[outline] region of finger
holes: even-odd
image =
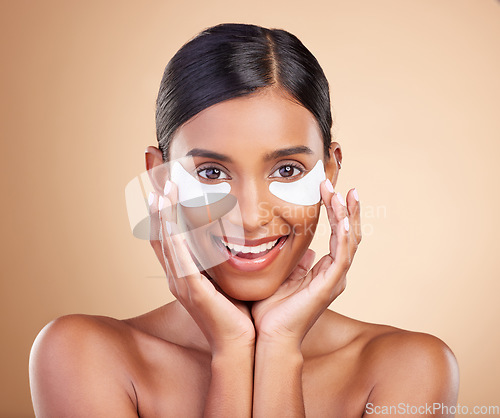
[[[361,240],[360,213],[359,208],[358,201],[355,196],[355,189],[351,189],[348,193],[346,197],[347,210],[349,214],[348,216],[350,225],[349,234],[349,247],[348,245],[350,262],[352,265],[353,258],[357,251],[359,243]]]
[[[183,280],[179,280],[179,269],[171,236],[171,224],[163,218],[161,209],[159,212],[160,224],[160,239],[162,255],[164,260],[169,280],[169,285],[170,289],[178,299],[182,300],[188,297],[188,292],[187,287]]]
[[[178,190],[176,184],[166,179],[163,191],[164,195],[159,198],[159,202],[161,225],[163,233],[162,236],[164,243],[163,252],[167,260],[169,260],[168,264],[178,293],[182,297],[189,297],[189,290],[187,284],[184,279],[179,280],[185,276],[184,270],[180,264],[176,253],[177,251],[171,237],[180,232],[178,228],[176,228],[177,214]]]
[[[176,261],[175,265],[177,270],[175,274],[179,277],[185,277],[189,275],[199,273],[199,268],[192,268],[192,262],[185,263],[184,250],[186,246],[184,243],[184,239],[178,239],[177,235],[182,233],[181,229],[177,223],[178,191],[177,185],[171,181],[167,180],[164,187],[164,195],[162,215],[165,219],[165,226],[170,237],[171,250],[175,257]],[[191,261],[193,257],[189,257]]]
[[[175,265],[177,270],[175,274],[179,277],[185,277],[189,275],[199,273],[199,269],[197,267],[193,269],[191,262],[183,262],[192,260],[191,256],[188,260],[184,257],[185,253],[184,248],[187,246],[183,243],[184,239],[178,239],[177,235],[181,234],[181,230],[177,222],[178,189],[176,184],[168,180],[167,179],[164,189],[164,195],[162,198],[162,209],[161,213],[165,226],[165,230],[170,238],[170,243],[172,244],[171,251],[174,254],[176,261]]]
[[[188,245],[177,224],[170,222],[163,218],[163,210],[161,213],[162,225],[165,225],[164,232],[166,254],[170,265],[175,266],[175,282],[178,292],[183,296],[184,300],[188,299],[191,301],[201,301],[202,298],[214,294],[215,288],[200,272],[189,250]],[[167,196],[165,199],[171,200]],[[174,195],[173,199],[177,198]]]
[[[349,267],[351,259],[350,255],[349,246],[351,229],[347,209],[345,205],[345,201],[340,193],[336,193],[331,199],[330,203],[335,221],[332,222],[332,236],[330,240],[330,254],[320,260],[313,270],[313,276],[320,275],[327,282],[326,286],[329,287],[335,286],[336,283]],[[320,274],[323,270],[323,275]]]
[[[199,269],[194,260],[188,246],[187,242],[181,234],[174,234],[172,237],[172,241],[174,245],[175,255],[177,259],[180,270],[180,273],[189,293],[190,301],[197,304],[202,304],[207,301],[207,298],[213,298],[218,292],[213,284],[204,275],[200,273]]]
[[[333,210],[334,220],[332,224],[332,228],[335,226],[338,230],[338,225],[342,220],[342,223],[344,219],[348,214],[345,200],[340,192],[336,192],[334,196],[331,199],[331,206]]]
[[[332,259],[336,259],[337,255],[337,247],[342,235],[339,235],[339,231],[343,231],[345,226],[349,222],[345,220],[347,216],[347,209],[345,206],[345,202],[341,194],[338,192],[330,199],[330,205],[332,213],[329,218],[332,232],[329,243],[330,255]]]
[[[353,236],[352,236],[356,244],[360,244],[362,237],[361,225],[360,212],[360,206],[359,197],[356,189],[354,188],[349,191],[346,197],[347,205],[351,227],[352,227]]]
[[[162,245],[162,251],[166,264],[170,270],[173,283],[177,293],[176,298],[184,300],[190,297],[189,287],[184,278],[186,269],[181,264],[177,254],[178,250],[173,240],[173,236],[179,233],[176,223],[177,217],[176,204],[178,200],[178,191],[175,184],[167,180],[164,187],[164,195],[158,198],[158,205],[160,222]]]
[[[178,274],[187,277],[193,275],[197,277],[200,275],[199,270],[194,261],[189,250],[187,241],[185,239],[178,229],[177,225],[173,224],[171,226],[172,230],[171,241],[172,241],[176,259],[179,270]]]
[[[316,277],[321,271],[326,271],[333,262],[333,259],[330,254],[323,256],[314,266],[312,270],[312,277]]]
[[[330,251],[330,255],[334,258],[336,253],[337,229],[337,225],[338,221],[335,215],[334,207],[332,204],[332,200],[335,196],[335,193],[330,181],[326,180],[321,186],[320,190],[327,214],[328,221],[330,225],[331,229],[331,234],[329,243]]]
[[[205,276],[201,274],[197,263],[193,258],[193,254],[185,238],[181,233],[180,229],[177,223],[178,193],[178,188],[176,184],[172,182],[166,183],[164,191],[168,193],[166,195],[170,202],[171,207],[169,215],[172,220],[171,228],[172,230],[172,240],[174,247],[178,264],[181,270],[180,274],[186,279],[190,280],[188,284],[190,293],[190,297],[196,297],[202,295],[206,295],[208,291],[212,295],[217,292],[214,286]]]
[[[171,223],[177,223],[177,215],[178,193],[178,189],[175,183],[168,180],[167,179],[164,188],[162,214],[165,220],[169,221]]]
[[[177,298],[177,292],[173,278],[173,273],[164,255],[164,251],[161,237],[162,233],[162,229],[158,207],[158,194],[151,192],[148,199],[150,218],[150,243],[166,275],[171,293]]]
[[[151,192],[148,199],[150,219],[150,243],[157,257],[165,272],[167,273],[165,260],[163,255],[162,246],[160,239],[161,230],[160,229],[160,220],[158,208],[158,196],[155,192]]]
[[[150,227],[149,232],[149,239],[152,246],[156,242],[158,242],[160,238],[159,235],[159,230],[160,224],[158,210],[158,195],[154,192],[150,192],[148,199]]]
[[[163,261],[165,268],[166,275],[169,286],[169,288],[173,295],[177,298],[179,297],[178,291],[176,285],[174,272],[173,271],[166,259],[166,258],[163,253],[164,249],[162,240],[160,240],[160,249],[162,253]],[[160,223],[160,234],[163,234],[162,228]]]
[[[346,274],[351,264],[352,259],[350,246],[352,241],[351,236],[353,233],[350,223],[348,209],[345,201],[340,193],[337,193],[330,198],[330,204],[332,212],[330,217],[332,228],[332,236],[330,240],[330,254],[322,258],[314,267],[311,275],[313,279],[310,284],[309,288],[323,304],[329,305],[345,288],[346,282]]]
[[[332,197],[336,194],[331,183],[328,179],[321,184],[320,189],[322,199],[326,209],[329,222],[333,231],[337,222],[334,213],[334,209],[332,205]]]
[[[337,230],[336,253],[332,263],[325,272],[325,279],[333,283],[346,273],[350,266],[352,261],[349,248],[350,242],[351,227],[347,213],[347,208],[342,205],[343,201],[341,196],[337,196],[332,199],[332,201],[337,200],[334,204],[336,207],[335,211],[338,222]]]
[[[155,193],[151,192],[148,199],[150,219],[150,243],[154,250],[157,257],[165,272],[168,282],[170,290],[175,297],[177,297],[177,290],[174,283],[173,272],[165,258],[164,253],[161,236],[162,234],[162,229],[158,207],[158,200],[159,196]]]

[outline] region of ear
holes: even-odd
[[[161,150],[156,147],[152,146],[148,146],[145,151],[145,163],[149,178],[155,190],[155,192],[162,196],[164,195],[164,189],[165,183],[169,176],[169,173],[167,169],[166,164],[164,164],[163,157]]]
[[[325,167],[326,176],[331,182],[334,188],[336,184],[338,177],[340,167],[342,160],[342,153],[340,145],[336,142],[332,142],[330,146],[329,157],[330,157]]]

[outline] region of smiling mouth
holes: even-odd
[[[264,257],[269,253],[275,249],[281,248],[288,236],[282,236],[270,241],[265,242],[258,245],[241,245],[230,242],[231,240],[225,237],[219,237],[213,236],[214,240],[220,248],[227,252],[229,256],[236,257],[241,259],[252,260],[258,259]]]

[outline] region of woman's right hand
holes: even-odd
[[[171,292],[190,314],[206,337],[211,348],[212,356],[236,349],[253,348],[255,341],[255,330],[248,307],[243,303],[227,297],[217,290],[213,283],[206,278],[198,269],[176,224],[177,186],[170,181],[171,188],[167,195],[161,197],[152,192],[149,198],[151,235],[150,242],[166,274]]]

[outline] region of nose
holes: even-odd
[[[253,180],[249,180],[241,183],[234,192],[237,199],[241,217],[242,226],[246,235],[257,232],[271,222],[274,216],[272,206],[269,201],[267,186],[264,181]]]

